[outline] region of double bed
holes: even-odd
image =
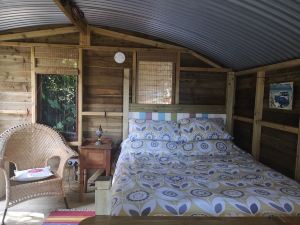
[[[203,120],[199,126],[196,119],[186,125],[186,121],[179,123],[178,128],[170,131],[170,126],[157,121],[137,120],[131,120],[129,127],[129,137],[122,144],[122,150],[118,160],[112,186],[112,204],[111,215],[118,216],[228,216],[270,216],[287,215],[298,216],[300,212],[300,185],[295,181],[281,174],[258,162],[249,154],[234,145],[230,136],[219,123]]]

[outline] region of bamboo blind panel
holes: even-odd
[[[172,80],[174,71],[174,62],[148,61],[139,61],[138,66],[138,71],[137,94],[137,102],[141,104],[172,104],[172,88],[173,84]]]
[[[78,62],[79,56],[78,49],[74,48],[67,48],[47,47],[35,47],[35,53],[36,67],[35,69],[36,73],[41,74],[47,74],[68,75],[78,75]]]
[[[154,50],[150,51],[148,51],[142,52],[144,51],[138,52],[137,53],[137,57],[138,61],[146,61],[163,62],[171,62],[176,63],[177,61],[177,53],[171,52],[166,52],[166,50],[161,51],[161,50],[152,51]]]

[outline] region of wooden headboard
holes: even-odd
[[[208,118],[223,118],[228,128],[232,127],[232,119],[233,103],[229,95],[233,93],[227,91],[226,101],[226,105],[186,105],[174,104],[170,105],[152,104],[137,104],[129,103],[129,80],[130,74],[129,69],[124,69],[123,94],[123,140],[127,138],[128,134],[128,122],[129,118],[143,119],[164,120],[172,120],[176,121],[183,118],[191,118],[195,117]],[[227,86],[233,86],[230,79],[227,80]]]

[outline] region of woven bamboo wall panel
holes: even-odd
[[[35,57],[38,58],[53,58],[72,59],[77,59],[78,61],[79,56],[78,49],[76,48],[67,48],[49,47],[35,47]]]
[[[153,50],[149,51],[141,51],[137,52],[137,57],[138,61],[146,61],[163,62],[172,62],[176,63],[177,59],[177,54],[173,52],[169,52],[166,50]]]
[[[35,50],[35,58],[36,66],[35,70],[36,74],[46,74],[69,75],[78,75],[78,60],[79,56],[78,53],[78,49],[74,48],[58,48],[40,47],[36,47]]]
[[[143,104],[172,104],[172,94],[173,90],[172,89],[173,84],[174,64],[171,62],[165,62],[143,61],[139,61],[138,69],[137,102]]]

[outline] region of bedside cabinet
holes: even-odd
[[[104,169],[105,171],[105,176],[110,176],[111,162],[112,139],[108,138],[102,138],[102,144],[98,146],[99,145],[95,145],[95,140],[91,141],[87,141],[83,143],[83,145],[79,147],[80,157],[79,155],[80,165],[80,192],[82,195],[82,193],[87,191],[87,170],[90,169]]]

